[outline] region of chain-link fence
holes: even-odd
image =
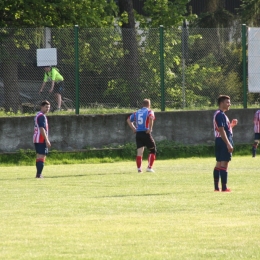
[[[206,28],[202,29],[197,28],[189,29],[184,28],[181,30],[172,30],[166,31],[165,47],[166,59],[165,65],[166,69],[165,75],[166,93],[166,103],[168,107],[177,108],[186,108],[209,107],[216,106],[216,99],[221,94],[229,95],[233,104],[242,105],[243,101],[242,68],[242,56],[241,31],[234,28],[226,29],[217,28],[211,29]]]
[[[224,29],[219,28],[209,29],[189,28],[165,29],[162,36],[159,29],[141,29],[137,30],[117,28],[90,29],[79,28],[79,38],[75,39],[74,28],[64,29],[35,29],[0,29],[0,106],[7,111],[13,111],[34,112],[39,101],[45,98],[51,99],[54,105],[56,100],[47,92],[51,84],[46,87],[46,93],[40,96],[39,92],[44,76],[44,69],[37,67],[36,49],[49,47],[57,48],[58,60],[57,67],[64,78],[65,89],[62,94],[65,99],[62,109],[74,110],[76,102],[76,78],[75,67],[79,67],[79,111],[84,114],[84,108],[96,107],[115,108],[138,108],[143,98],[151,98],[153,108],[161,108],[163,102],[166,109],[184,109],[216,106],[216,99],[220,93],[230,95],[232,103],[243,104],[242,71],[242,60],[241,31],[234,28]],[[78,41],[79,51],[79,59],[75,60],[75,41]],[[254,95],[249,101],[253,103],[257,100],[258,96]],[[163,48],[160,48],[160,37],[163,37]],[[165,62],[162,64],[162,54]]]

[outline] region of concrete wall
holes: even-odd
[[[52,144],[52,148],[58,150],[70,150],[83,149],[87,147],[94,147],[99,148],[106,145],[116,144],[115,145],[134,142],[134,135],[126,122],[127,115],[123,114],[117,114],[115,115],[86,115],[64,116],[48,116],[50,131],[50,140]],[[157,112],[153,133],[155,141],[166,140],[173,140],[180,143],[187,144],[208,144],[214,142],[212,118],[214,111],[180,111],[176,112]],[[34,149],[32,138],[34,126],[33,117],[9,117],[7,118],[0,118],[0,152],[12,152],[21,149]],[[254,134],[253,129],[253,118],[254,114],[257,109],[232,109],[226,113],[231,121],[234,118],[238,119],[238,125],[234,129],[234,139],[235,143],[252,143]]]

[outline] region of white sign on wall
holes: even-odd
[[[260,93],[260,28],[248,28],[248,91],[254,93]]]
[[[57,64],[57,49],[55,48],[45,48],[43,49],[37,49],[37,66],[56,66]]]

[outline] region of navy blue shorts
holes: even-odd
[[[255,133],[255,137],[254,140],[260,140],[260,133]]]
[[[155,148],[156,148],[155,142],[151,134],[148,134],[144,131],[139,131],[141,132],[136,132],[136,141],[137,149],[143,147],[147,147],[148,149]]]
[[[58,83],[55,82],[54,86],[53,93],[57,93],[62,94],[64,89],[64,83],[65,82],[61,81]]]
[[[46,145],[46,143],[34,143],[36,152],[37,154],[46,155],[48,154],[48,149]]]
[[[231,161],[232,153],[228,152],[227,146],[224,141],[223,141],[221,137],[215,139],[215,151],[216,161],[219,162],[224,161],[228,162]],[[229,140],[232,146],[233,146],[233,141],[230,137]]]

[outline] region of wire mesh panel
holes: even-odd
[[[225,94],[230,96],[233,104],[242,104],[242,88],[241,41],[240,34],[234,29],[224,29],[218,28],[214,29],[202,28],[204,29],[194,28],[191,29],[181,28],[177,29],[168,30],[165,34],[166,72],[165,78],[166,88],[166,102],[168,102],[168,107],[179,108],[210,107],[215,106],[217,97],[221,94]]]
[[[161,108],[162,89],[160,69],[160,35],[159,28],[149,29],[124,29],[116,27],[103,29],[85,28],[79,28],[79,61],[75,60],[75,36],[73,28],[62,28],[0,29],[0,106],[3,110],[16,112],[20,110],[24,112],[35,110],[35,104],[39,104],[39,101],[46,98],[51,100],[52,107],[56,107],[56,100],[53,94],[49,93],[51,82],[46,85],[44,94],[39,94],[44,75],[44,69],[37,67],[36,50],[40,48],[56,48],[58,61],[57,67],[64,78],[65,87],[62,93],[66,106],[63,106],[63,110],[73,110],[75,106],[75,65],[78,61],[79,72],[79,87],[80,111],[84,112],[84,108],[95,107],[115,108],[138,108],[144,98],[151,98],[153,108]],[[218,28],[209,29],[205,28],[177,28],[164,30],[164,67],[165,71],[164,80],[164,93],[166,109],[184,109],[215,106],[218,94],[230,94],[233,104],[242,104],[242,93],[241,32],[234,27],[226,29]],[[255,95],[249,95],[249,102],[254,103],[259,98]]]
[[[39,81],[35,77],[34,71],[37,68],[33,66],[35,55],[33,51],[35,45],[34,40],[37,35],[37,30],[13,29],[1,29],[0,32],[1,52],[0,56],[1,62],[0,70],[1,84],[1,93],[0,106],[4,108],[7,111],[12,111],[16,112],[21,109],[21,99],[23,98],[20,93],[25,96],[27,94],[29,97],[29,92],[34,91],[36,85],[34,81]]]
[[[44,69],[41,67],[37,67],[37,63],[36,50],[40,48],[57,48],[58,52],[58,63],[57,67],[59,71],[64,77],[66,86],[62,93],[63,98],[68,97],[62,103],[62,109],[69,109],[65,101],[70,100],[69,108],[74,109],[73,101],[75,96],[74,77],[74,66],[73,29],[41,29],[37,28],[27,29],[14,29],[0,29],[0,36],[1,51],[0,56],[0,107],[5,110],[15,112],[19,111],[28,112],[35,112],[39,107],[40,101],[46,99],[50,100],[53,108],[57,107],[55,94],[49,92],[52,82],[48,82],[44,91],[40,93],[41,86],[44,78]]]
[[[81,106],[127,107],[135,108],[140,106],[140,102],[145,98],[151,98],[153,101],[153,106],[159,106],[160,99],[158,95],[160,88],[158,84],[159,76],[159,33],[158,29],[146,30],[135,30],[127,29],[116,28],[112,29],[81,29],[79,43],[81,56],[80,54],[80,102]],[[157,77],[153,76],[157,73]]]

